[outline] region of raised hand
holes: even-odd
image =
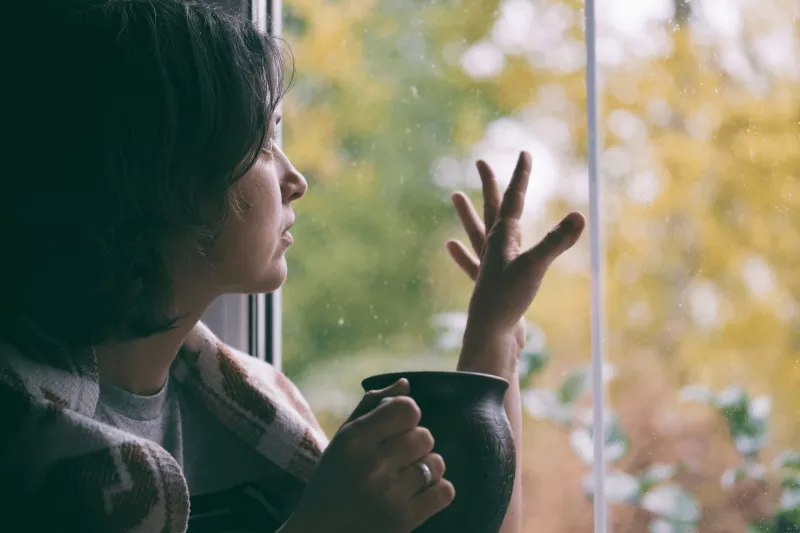
[[[453,202],[473,248],[475,255],[459,240],[447,241],[447,248],[455,261],[476,283],[471,300],[459,369],[486,372],[506,378],[515,374],[518,355],[524,346],[525,336],[523,317],[536,295],[544,275],[551,263],[578,240],[585,225],[585,219],[580,213],[574,212],[568,215],[536,245],[526,251],[522,249],[520,220],[523,210],[531,167],[531,159],[528,153],[522,151],[509,185],[501,198],[494,174],[485,162],[479,161],[477,166],[482,182],[484,206],[484,223],[480,218],[471,203],[463,193],[453,194]],[[498,351],[511,354],[506,357],[497,357]]]
[[[409,381],[402,379],[386,389],[368,392],[348,420],[337,433],[322,457],[292,517],[279,533],[410,533],[429,518],[449,505],[455,494],[453,485],[443,478],[445,467],[442,456],[432,453],[434,442],[430,431],[418,425],[422,414],[414,400],[406,396],[409,392]],[[430,482],[426,483],[418,463],[424,463],[430,471]]]

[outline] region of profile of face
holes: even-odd
[[[209,268],[205,269],[206,282],[216,294],[243,293],[259,293],[276,291],[287,278],[286,252],[293,242],[293,237],[289,231],[295,220],[292,203],[305,195],[308,183],[295,168],[274,140],[274,131],[279,119],[272,121],[268,138],[254,164],[233,186],[232,194],[239,207],[239,213],[231,211],[222,230],[208,253]]]

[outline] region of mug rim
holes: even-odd
[[[361,381],[361,386],[365,391],[374,390],[380,387],[371,387],[368,383],[373,381],[386,380],[384,387],[388,386],[402,378],[406,378],[411,382],[415,377],[424,379],[444,376],[451,377],[462,380],[475,380],[485,382],[489,381],[499,385],[503,384],[506,388],[510,386],[509,380],[492,375],[478,372],[456,371],[424,371],[400,371],[377,374],[367,377]]]

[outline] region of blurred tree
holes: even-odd
[[[722,59],[721,44],[705,35],[685,2],[678,1],[671,27],[670,53],[642,62],[633,61],[604,72],[604,103],[605,146],[603,154],[607,335],[608,355],[619,362],[651,354],[668,361],[675,385],[698,381],[717,387],[736,382],[773,395],[777,405],[774,435],[784,442],[800,440],[794,409],[798,401],[798,348],[800,280],[796,264],[800,247],[800,84],[795,73],[757,67],[755,54],[749,54],[752,71],[744,76],[733,73]],[[584,286],[572,287],[569,277],[555,276],[545,288],[546,298],[540,298],[533,316],[546,329],[560,319],[549,311],[552,299],[579,298]],[[755,4],[742,8],[741,19],[757,36],[779,31],[777,25],[791,19],[792,5],[774,1],[772,26],[766,25]],[[585,154],[580,126],[576,126],[575,159]],[[800,47],[799,25],[793,22],[794,47]],[[738,42],[746,52],[752,43]]]
[[[295,86],[285,104],[286,150],[311,184],[309,196],[297,205],[299,244],[289,255],[291,272],[285,299],[285,366],[290,374],[321,358],[328,358],[368,347],[381,347],[401,335],[419,347],[430,333],[431,318],[443,293],[435,290],[429,271],[432,257],[441,253],[443,223],[452,221],[448,193],[434,183],[430,175],[438,157],[448,154],[461,155],[477,138],[469,133],[471,119],[478,124],[471,129],[480,133],[492,111],[490,92],[471,83],[457,66],[446,60],[445,44],[457,36],[487,32],[497,1],[437,4],[363,0],[346,4],[296,0],[285,4],[285,34],[299,66]],[[458,17],[441,16],[444,10],[461,9]]]

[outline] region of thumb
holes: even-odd
[[[526,270],[533,269],[538,271],[542,274],[556,258],[575,244],[584,230],[586,222],[582,213],[574,212],[568,215],[536,245],[519,256],[515,262],[520,262],[520,267]]]
[[[410,384],[406,378],[401,378],[390,386],[379,390],[373,390],[366,392],[362,399],[345,423],[350,422],[366,414],[374,409],[380,404],[382,400],[396,396],[408,395],[410,392]]]

